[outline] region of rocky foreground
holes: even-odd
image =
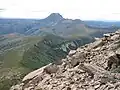
[[[76,50],[70,51],[69,55],[64,59],[63,59],[57,63],[52,63],[39,69],[32,72],[25,76],[20,84],[13,86],[12,86],[10,90],[120,90],[120,31],[117,31],[114,33],[105,34],[103,38],[98,39],[94,42],[81,47]]]

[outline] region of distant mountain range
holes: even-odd
[[[102,37],[103,33],[113,32],[119,29],[120,25],[120,22],[111,22],[91,21],[83,21],[79,19],[71,20],[73,19],[66,19],[62,17],[59,13],[53,13],[44,19],[37,20],[35,19],[5,19],[1,18],[0,21],[0,78],[0,90],[8,90],[12,84],[13,85],[20,82],[20,80],[24,75],[33,70],[41,67],[52,62],[56,63],[63,58],[65,58],[69,51],[71,50],[78,49],[76,48],[87,43],[93,42],[95,37]]]
[[[1,35],[4,34],[17,33],[27,35],[43,35],[47,33],[53,34],[65,37],[76,36],[81,36],[90,35],[92,33],[93,35],[94,31],[96,34],[97,30],[99,32],[105,32],[105,33],[110,31],[110,32],[115,30],[120,27],[120,22],[110,22],[94,21],[82,21],[78,19],[74,20],[70,19],[66,19],[62,17],[59,13],[53,13],[51,14],[47,17],[44,19],[37,20],[33,19],[0,19],[0,33]]]

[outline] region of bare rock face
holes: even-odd
[[[81,47],[76,50],[72,50],[66,58],[61,60],[62,63],[58,65],[52,64],[52,63],[39,69],[32,72],[25,76],[20,84],[13,86],[12,86],[10,90],[120,90],[120,33],[118,30],[117,32],[109,34],[105,34],[104,37],[94,42]]]

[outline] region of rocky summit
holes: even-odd
[[[34,71],[30,73],[24,77],[20,84],[13,86],[12,86],[10,90],[120,90],[120,32],[119,30],[114,33],[104,34],[104,37],[96,40],[95,42],[79,47],[77,50],[73,50],[69,52],[65,59],[63,59],[57,63],[51,63],[48,65]]]

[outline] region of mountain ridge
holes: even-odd
[[[104,90],[102,89],[108,90],[112,89],[113,90],[119,90],[120,88],[120,69],[119,71],[120,65],[120,30],[113,33],[104,34],[104,37],[101,38],[92,43],[88,44],[85,45],[80,47],[76,50],[74,50],[70,51],[66,58],[61,60],[61,63],[57,64],[52,63],[45,66],[30,73],[24,77],[21,83],[15,86],[12,86],[10,90],[15,90],[13,89],[22,90],[32,90],[30,89],[37,90],[85,90],[83,89],[90,90]]]
[[[97,37],[102,37],[104,33],[112,32],[116,31],[119,27],[115,25],[119,25],[119,22],[113,26],[112,27],[112,23],[108,24],[109,23],[97,22],[89,22],[85,22],[79,19],[71,20],[73,19],[64,19],[61,15],[57,13],[54,13],[43,19],[39,20],[27,19],[28,20],[14,19],[0,19],[0,74],[0,83],[0,89],[3,90],[7,90],[13,85],[20,82],[21,79],[28,73],[32,71],[50,63],[60,63],[59,61],[67,55],[70,50],[75,50],[80,46],[94,41],[96,36]]]
[[[61,36],[67,36],[68,33],[68,36],[70,31],[70,33],[74,31],[75,34],[77,34],[79,33],[80,36],[80,32],[78,32],[78,30],[83,32],[83,30],[85,26],[86,29],[87,27],[88,31],[91,31],[91,29],[96,32],[97,30],[101,29],[101,32],[104,32],[104,30],[102,30],[102,26],[101,25],[100,27],[101,23],[103,23],[102,25],[108,26],[104,29],[107,29],[108,31],[109,27],[110,29],[112,25],[108,23],[98,22],[96,21],[97,22],[91,21],[93,22],[89,21],[82,21],[79,19],[71,20],[73,19],[66,19],[62,17],[63,16],[58,13],[51,13],[50,15],[43,19],[36,20],[34,19],[0,19],[0,35],[4,34],[17,33],[23,34],[26,35],[41,35],[42,33],[46,34],[45,33],[55,34],[55,30],[57,33],[57,35],[61,34]],[[116,27],[120,26],[119,22],[114,24],[116,25],[114,26],[119,25]],[[84,27],[83,26],[80,25],[84,23]],[[69,27],[71,26],[77,26],[75,27]],[[115,29],[113,28],[112,28],[111,31]],[[63,32],[62,30],[66,31],[67,32]],[[91,27],[93,28],[89,28],[89,26]],[[61,29],[62,32],[60,32]],[[84,33],[86,33],[85,31]]]

